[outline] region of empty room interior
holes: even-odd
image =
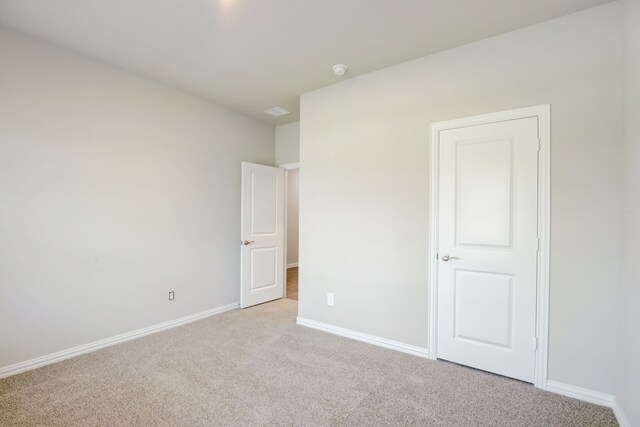
[[[0,0],[0,426],[640,426],[640,0],[188,0]]]

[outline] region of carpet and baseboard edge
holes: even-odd
[[[428,349],[399,342],[320,322],[304,318],[298,317],[296,322],[298,325],[307,327],[333,334],[402,352],[425,358],[429,358],[429,353]],[[608,407],[612,409],[621,427],[631,427],[622,409],[617,402],[614,396],[607,394],[551,380],[548,380],[544,389],[551,392],[595,404]]]
[[[551,392],[574,398],[598,405],[614,408],[615,404],[615,397],[609,394],[599,392],[568,384],[567,384],[552,380],[548,380],[545,389]]]
[[[615,396],[608,394],[587,389],[580,387],[551,380],[548,380],[544,389],[550,392],[573,398],[595,404],[611,408],[612,409],[620,427],[631,427],[631,425],[623,410]]]
[[[299,325],[315,329],[356,340],[382,347],[406,353],[425,358],[429,358],[429,353],[427,348],[420,347],[363,333],[356,331],[320,322],[298,317],[296,323]]]
[[[54,353],[4,367],[0,367],[0,378],[4,378],[58,362],[77,356],[148,335],[176,327],[212,316],[236,309],[240,307],[239,301],[230,304],[208,310],[184,317],[118,335]]]
[[[545,390],[558,394],[599,405],[611,408],[620,426],[621,427],[631,427],[631,424],[615,396],[608,394],[595,391],[551,380],[548,380],[546,385]]]
[[[61,361],[90,352],[176,327],[239,308],[239,302],[237,302],[181,318],[169,321],[72,348],[0,368],[0,379]],[[380,337],[324,323],[298,317],[296,324],[363,342],[425,358],[429,358],[429,352],[427,348],[419,347]],[[631,427],[626,415],[614,396],[567,384],[552,380],[548,380],[544,389],[551,392],[596,404],[608,407],[612,409],[621,427]]]
[[[613,410],[614,414],[620,426],[621,427],[631,427],[631,424],[625,413],[616,398],[614,403]]]

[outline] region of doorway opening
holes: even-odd
[[[242,175],[241,184],[241,244],[240,307],[244,308],[282,298],[298,299],[298,186],[299,164],[281,165],[277,167],[245,162],[241,162]]]
[[[299,238],[299,174],[300,168],[299,163],[280,165],[285,170],[286,196],[285,221],[285,231],[286,235],[285,242],[285,267],[286,271],[285,278],[285,298],[294,300],[298,300],[298,282],[299,260],[298,254]]]

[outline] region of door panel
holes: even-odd
[[[259,289],[272,286],[277,286],[277,263],[278,259],[277,252],[277,248],[271,247],[265,248],[250,248],[251,260],[251,290]]]
[[[534,117],[440,131],[438,239],[438,340],[437,357],[529,382],[533,381],[535,353],[537,238],[537,181],[538,119]]]
[[[457,209],[456,216],[456,235],[457,245],[510,246],[511,241],[512,187],[512,164],[511,149],[512,141],[507,139],[492,139],[459,142],[457,146],[456,161],[456,198]]]
[[[512,277],[509,275],[472,271],[456,270],[454,286],[455,338],[464,339],[505,348],[511,348],[512,314]]]
[[[242,250],[241,259],[241,307],[247,307],[283,297],[284,289],[284,171],[278,168],[250,163],[242,162],[242,180],[241,237]]]
[[[277,203],[282,201],[277,195],[279,180],[280,176],[275,174],[270,170],[257,170],[251,172],[251,236],[264,235],[273,235],[277,233],[277,225],[278,215]]]

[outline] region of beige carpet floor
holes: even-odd
[[[286,299],[244,310],[227,313],[1,380],[0,385],[0,426],[245,426],[262,425],[315,426],[607,426],[617,425],[611,410],[539,390],[530,385],[449,363],[431,361],[295,325],[297,302]]]

